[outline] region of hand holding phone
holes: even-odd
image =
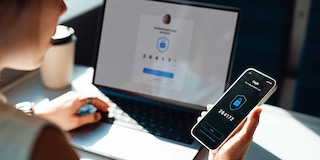
[[[259,124],[260,114],[263,109],[259,106],[253,108],[245,119],[245,120],[241,122],[231,135],[217,148],[216,149],[209,152],[209,155],[208,160],[221,159],[245,159],[248,150],[252,142],[253,138],[253,136],[258,125]]]
[[[234,130],[244,119],[255,106],[263,104],[272,94],[277,88],[276,81],[272,78],[257,70],[252,68],[249,68],[241,74],[239,78],[231,85],[218,101],[214,104],[214,108],[209,111],[192,129],[191,134],[202,144],[208,149],[213,150],[220,146],[231,135]]]

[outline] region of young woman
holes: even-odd
[[[70,160],[79,158],[70,145],[63,131],[71,130],[85,124],[97,122],[102,116],[97,113],[81,116],[76,114],[79,108],[89,102],[99,109],[104,111],[108,111],[108,103],[102,98],[73,92],[69,92],[52,101],[46,106],[42,106],[40,111],[35,107],[33,116],[29,116],[15,109],[4,101],[0,99],[0,151],[1,159],[66,159]],[[63,0],[0,0],[0,69],[9,68],[21,70],[32,70],[38,68],[42,62],[46,51],[52,44],[51,36],[55,33],[55,31],[59,16],[66,11],[66,6]],[[238,128],[239,131],[223,145],[214,151],[210,151],[210,159],[242,159],[251,143],[253,134],[258,123],[261,108],[257,108],[250,113],[245,123]]]

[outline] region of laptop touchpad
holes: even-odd
[[[140,160],[153,158],[154,159],[164,159],[168,160],[185,159],[182,157],[187,157],[191,155],[195,155],[198,151],[197,149],[193,149],[188,147],[184,147],[183,153],[179,154],[176,153],[177,150],[176,147],[181,147],[181,145],[174,144],[167,140],[164,140],[151,134],[138,131],[126,128],[121,126],[108,124],[109,123],[98,123],[85,126],[70,132],[71,136],[71,142],[76,148],[83,149],[99,154],[109,157],[119,159],[138,159]],[[168,154],[158,154],[160,150],[164,153]]]

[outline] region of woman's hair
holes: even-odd
[[[15,22],[16,18],[20,17],[23,11],[32,0],[0,0],[0,28],[5,26],[9,26]]]
[[[4,2],[15,3],[23,5],[27,3],[29,1],[27,0],[0,0],[0,3]]]
[[[29,22],[34,26],[34,30],[38,30],[39,28],[37,27],[41,27],[40,16],[42,13],[42,3],[49,0],[0,0],[0,33],[1,37],[0,42],[5,43],[2,41],[8,41],[9,37],[12,37],[16,30],[23,29],[25,25],[30,25],[28,24],[24,24]],[[40,35],[34,35],[35,37]],[[38,32],[34,34],[39,34]]]
[[[15,11],[17,13],[21,13],[21,12],[30,1],[31,0],[0,0],[0,8],[6,8],[10,7],[10,9],[14,9],[11,11]]]

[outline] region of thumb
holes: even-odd
[[[86,124],[98,122],[101,118],[101,114],[97,112],[95,112],[95,113],[83,115],[81,116],[79,116],[79,122],[80,124],[78,125],[84,125]]]
[[[247,121],[244,126],[242,131],[246,132],[244,133],[248,138],[253,136],[254,133],[259,123],[260,113],[261,115],[262,109],[261,107],[255,107],[249,114],[247,120]]]

